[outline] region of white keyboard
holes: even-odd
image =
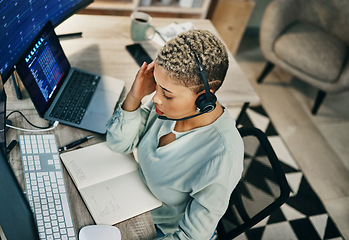
[[[26,194],[35,217],[37,223],[40,239],[45,240],[57,239],[68,240],[77,240],[72,218],[69,202],[63,177],[63,173],[55,137],[54,135],[20,135],[19,140],[22,159],[24,179],[26,190]]]

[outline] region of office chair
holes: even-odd
[[[245,148],[244,165],[244,169],[242,177],[237,186],[231,194],[229,205],[226,212],[219,222],[217,228],[217,233],[219,240],[233,239],[242,233],[248,230],[278,209],[288,198],[290,193],[290,189],[279,161],[266,135],[260,130],[256,128],[242,127],[239,131],[243,139]]]
[[[266,66],[257,80],[258,84],[262,82],[265,77],[276,65],[294,76],[318,89],[317,97],[311,111],[314,116],[316,114],[327,93],[338,93],[349,90],[349,30],[348,26],[349,22],[348,16],[349,12],[349,1],[337,0],[273,0],[268,5],[263,16],[260,31],[260,46],[263,54],[267,62]]]

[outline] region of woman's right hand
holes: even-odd
[[[138,71],[134,81],[130,90],[127,95],[123,104],[122,108],[127,111],[132,111],[136,110],[139,106],[142,100],[145,96],[150,94],[155,91],[156,87],[156,85],[153,74],[155,62],[154,61],[149,64],[148,64],[144,62],[140,69]]]

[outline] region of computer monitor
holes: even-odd
[[[37,228],[32,211],[26,198],[23,193],[23,191],[18,182],[14,174],[10,165],[7,160],[6,155],[0,150],[0,225],[4,234],[8,240],[39,240],[38,228]]]
[[[18,142],[17,140],[13,140],[8,143],[6,140],[7,140],[6,135],[8,129],[6,124],[11,124],[11,121],[6,118],[6,104],[7,98],[3,84],[2,78],[0,74],[0,151],[5,154],[5,158],[9,152],[16,146]]]
[[[2,79],[0,74],[0,150],[5,156],[7,155],[6,146],[7,146],[6,143],[6,101],[7,99],[3,84]]]
[[[37,34],[49,20],[56,26],[84,7],[93,2],[93,0],[55,0],[51,1],[43,0],[18,0],[16,1],[0,1],[0,73],[4,82],[10,77],[18,60]]]

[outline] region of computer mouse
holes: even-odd
[[[116,227],[108,225],[90,225],[82,228],[79,233],[79,240],[121,240],[121,235],[120,230]]]

